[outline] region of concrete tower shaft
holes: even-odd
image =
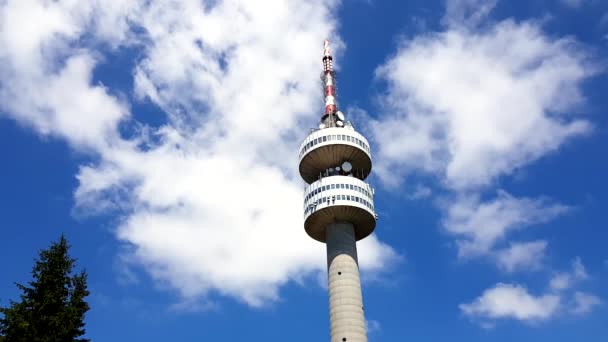
[[[353,126],[338,109],[335,84],[336,74],[333,69],[333,59],[329,47],[329,41],[324,41],[323,70],[321,76],[325,98],[325,111],[321,119],[318,129],[312,129],[301,145],[299,152],[299,170],[302,177],[308,185],[304,195],[304,224],[306,232],[315,240],[326,243],[327,250],[330,312],[330,328],[331,342],[367,342],[362,296],[357,256],[356,241],[365,238],[373,232],[376,226],[376,215],[373,200],[374,190],[366,181],[372,169],[371,149],[366,138],[355,130]]]
[[[346,222],[329,224],[326,236],[328,268],[328,283],[330,310],[330,330],[331,342],[340,342],[345,340],[352,342],[367,342],[365,321],[360,280],[357,257],[356,243],[353,224]]]

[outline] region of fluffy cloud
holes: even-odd
[[[509,232],[549,221],[567,211],[567,207],[542,199],[516,198],[500,190],[496,198],[483,202],[476,197],[461,198],[451,203],[446,209],[446,216],[442,224],[448,232],[462,238],[458,240],[459,253],[460,257],[470,257],[489,254],[497,243],[505,238]],[[522,262],[522,245],[511,247],[511,251],[503,251],[500,257],[502,264],[516,264]],[[517,257],[521,260],[513,260]],[[539,246],[533,247],[538,250]],[[527,250],[532,246],[528,245]]]
[[[117,237],[129,247],[122,257],[127,263],[143,265],[153,278],[176,289],[187,303],[212,294],[229,296],[258,307],[278,298],[280,286],[290,281],[298,281],[325,269],[323,245],[307,237],[303,230],[301,203],[303,183],[297,174],[296,149],[319,109],[318,71],[322,39],[335,34],[334,22],[328,18],[334,2],[275,0],[264,4],[234,1],[139,1],[124,5],[120,2],[29,1],[27,6],[21,1],[8,1],[2,7],[1,38],[17,47],[3,54],[1,101],[7,114],[42,133],[65,138],[73,146],[96,155],[97,162],[82,166],[77,176],[80,185],[75,192],[79,213],[118,211],[122,218],[116,230]],[[130,120],[128,98],[117,100],[104,85],[91,85],[91,73],[103,57],[96,49],[100,43],[117,50],[126,44],[142,49],[133,73],[137,100],[154,102],[167,114],[166,123],[157,129]],[[360,244],[360,266],[366,270],[381,270],[395,257],[395,251],[372,236]],[[119,134],[119,123],[141,127],[128,141]],[[41,20],[23,19],[27,7],[31,7]]]
[[[519,285],[498,283],[495,287],[485,290],[481,296],[471,303],[467,304],[461,304],[460,308],[464,314],[474,317],[480,317],[486,319],[495,319],[510,318],[523,321],[536,321],[545,320],[551,317],[557,312],[560,305],[560,297],[552,294],[548,294],[537,296],[530,294],[527,289]]]
[[[495,321],[503,319],[513,319],[529,323],[547,320],[561,314],[583,315],[591,312],[594,308],[602,303],[599,297],[589,293],[578,291],[567,291],[577,282],[585,280],[588,276],[579,257],[572,261],[572,271],[559,273],[559,277],[553,277],[550,281],[548,290],[545,294],[535,295],[530,293],[526,287],[518,284],[509,284],[499,283],[483,292],[480,296],[470,303],[460,304],[460,309],[466,316],[479,321],[485,326],[493,326]]]
[[[572,261],[572,270],[568,272],[559,272],[553,276],[550,282],[550,287],[554,290],[565,290],[570,288],[577,282],[588,279],[588,275],[585,268],[580,259],[581,258],[577,258]]]
[[[541,264],[547,244],[547,241],[532,241],[534,242],[516,243],[511,243],[509,247],[497,253],[497,260],[500,267],[508,272],[513,272],[517,270],[535,270],[540,268]]]
[[[96,13],[91,2],[46,2],[25,0],[5,2],[0,8],[0,61],[0,100],[2,112],[45,135],[53,135],[65,138],[75,147],[96,150],[104,148],[108,144],[116,143],[118,136],[115,125],[128,116],[128,105],[109,95],[107,89],[101,85],[91,85],[91,74],[96,62],[94,54],[86,50],[74,47],[71,43],[83,34],[91,17]]]
[[[603,303],[602,302],[599,297],[594,295],[578,291],[574,295],[574,305],[571,311],[573,314],[582,315],[588,313],[593,310],[593,308]]]
[[[395,56],[377,70],[378,77],[387,81],[389,88],[387,99],[391,114],[383,115],[383,119],[373,123],[372,130],[379,145],[378,168],[382,177],[388,182],[398,172],[420,170],[437,174],[449,188],[460,190],[473,189],[489,185],[496,179],[555,150],[570,138],[588,132],[591,126],[585,119],[576,116],[576,107],[582,99],[579,85],[594,72],[574,42],[568,39],[553,39],[544,35],[539,27],[529,22],[519,23],[504,21],[484,32],[455,29],[440,33],[421,36],[402,43]]]

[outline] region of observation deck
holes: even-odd
[[[320,242],[326,242],[326,229],[330,224],[338,222],[348,222],[354,225],[356,240],[360,240],[371,234],[375,228],[376,218],[373,201],[373,190],[370,185],[352,176],[330,176],[321,179],[309,185],[306,190],[304,200],[304,211],[305,229],[309,236]]]
[[[299,159],[299,171],[303,179],[309,184],[316,181],[331,168],[339,166],[347,160],[352,166],[352,175],[357,178],[364,180],[369,174],[372,168],[371,151],[367,139],[353,129],[336,127],[315,130],[305,139],[300,148]]]

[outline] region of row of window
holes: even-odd
[[[356,196],[346,195],[337,195],[331,196],[321,198],[316,201],[305,208],[304,215],[306,215],[310,212],[316,211],[318,205],[321,205],[322,203],[326,203],[329,205],[333,205],[336,200],[349,201],[353,201],[364,205],[373,212],[374,208],[372,203],[364,199],[360,198]]]
[[[356,137],[352,137],[348,135],[343,135],[337,134],[339,135],[328,135],[316,138],[312,140],[303,147],[300,153],[300,157],[314,146],[320,143],[323,143],[329,141],[345,141],[354,143],[358,145],[367,152],[371,154],[370,150],[366,143]]]
[[[309,194],[305,196],[304,202],[306,203],[309,199],[318,194],[324,191],[329,190],[339,189],[348,190],[358,191],[358,192],[366,195],[367,197],[372,198],[372,194],[366,189],[352,184],[331,184],[329,185],[325,185],[312,190]]]

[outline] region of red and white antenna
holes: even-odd
[[[325,39],[324,44],[324,48],[322,62],[323,60],[323,69],[322,78],[324,85],[325,105],[325,109],[324,120],[330,121],[328,126],[333,126],[334,119],[332,117],[337,111],[337,107],[335,83],[335,73],[333,70],[333,58],[329,46],[329,41]]]

